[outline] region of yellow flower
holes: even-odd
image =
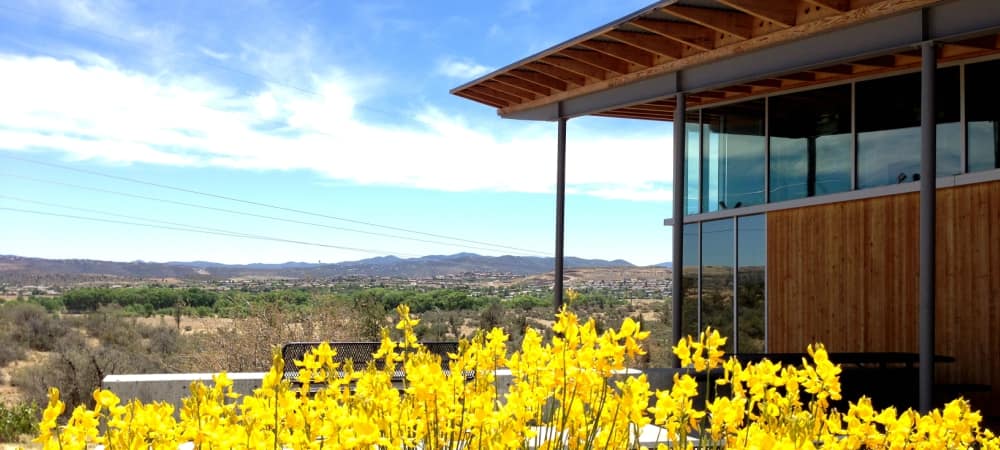
[[[214,387],[194,382],[176,421],[171,405],[134,402],[122,406],[112,391],[94,391],[95,408],[76,407],[63,428],[57,422],[65,409],[57,389],[51,389],[35,441],[47,449],[81,449],[101,444],[106,448],[173,449],[187,442],[201,448],[276,449],[420,448],[435,449],[519,449],[528,446],[543,449],[637,448],[638,431],[651,422],[665,429],[663,438],[683,443],[691,432],[699,432],[703,444],[735,448],[783,449],[932,448],[1000,448],[996,435],[981,427],[982,417],[961,398],[925,415],[893,409],[875,410],[867,397],[850,403],[846,414],[829,409],[828,400],[840,395],[839,368],[830,362],[823,345],[812,345],[801,369],[765,361],[744,366],[734,359],[722,363],[725,340],[716,330],[706,329],[697,340],[688,337],[678,342],[673,351],[694,369],[724,367],[722,381],[702,386],[689,374],[676,374],[671,390],[651,392],[645,376],[610,379],[646,334],[630,319],[598,336],[593,319],[581,324],[577,316],[563,308],[553,328],[559,333],[548,342],[534,329],[527,330],[519,350],[507,353],[508,337],[499,327],[460,344],[459,351],[449,356],[450,375],[443,372],[440,359],[418,346],[408,308],[398,309],[403,339],[397,343],[385,331],[378,357],[396,362],[396,348],[404,348],[406,384],[402,392],[390,381],[396,363],[355,372],[349,365],[342,376],[334,367],[333,350],[321,345],[296,364],[304,372],[328,377],[326,386],[313,394],[293,391],[280,377],[284,362],[277,351],[261,388],[244,397],[232,392],[232,382],[224,372],[213,377]],[[512,381],[504,398],[498,398],[494,368],[509,367]],[[728,395],[716,395],[703,409],[694,407],[694,398],[719,385],[728,386]],[[466,381],[461,371],[476,369],[476,378]],[[802,390],[809,394],[808,405],[800,395]]]

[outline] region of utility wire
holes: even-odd
[[[61,204],[28,199],[14,196],[0,195],[0,199],[7,199],[31,204],[61,208],[77,211],[122,218],[149,222],[209,231],[230,234],[234,236],[249,236],[249,234],[221,229],[187,224],[175,222],[121,214],[104,211]]]
[[[483,245],[539,255],[549,255],[544,252],[482,241],[461,238],[409,229],[313,212],[204,192],[108,174],[29,159],[0,154],[0,156],[25,162],[37,164],[130,182],[199,195],[258,206],[352,223],[373,227],[468,243]],[[297,86],[267,78],[242,70],[215,63],[203,58],[198,58],[204,64],[264,82],[288,88],[320,98],[324,97],[317,92]],[[57,19],[46,18],[67,27],[71,27],[125,43],[138,48],[147,47],[123,37],[73,24]],[[40,14],[13,7],[9,5],[0,5],[0,7],[20,14],[42,18]],[[358,108],[389,115],[389,112],[363,105],[356,105]],[[312,131],[321,134],[328,134],[318,130]],[[475,247],[466,247],[482,250],[486,249]],[[178,51],[172,53],[182,55]]]
[[[359,248],[289,239],[267,236],[224,231],[211,231],[205,229],[160,225],[90,217],[56,213],[8,207],[0,207],[0,210],[57,217],[100,222],[124,225],[180,231],[232,237],[280,242],[344,250],[382,255],[389,255],[394,254],[414,257],[415,255],[379,250]]]
[[[40,165],[122,181],[208,197],[300,214],[385,229],[450,240],[535,254],[544,255],[549,254],[544,252],[488,242],[468,239],[392,226],[320,213],[234,197],[141,180],[133,178],[114,175],[96,171],[47,162],[0,153],[0,157]]]
[[[92,191],[133,198],[213,211],[290,223],[312,226],[336,230],[397,239],[442,245],[460,248],[490,251],[495,251],[499,249],[482,247],[404,236],[355,229],[293,219],[222,208],[199,204],[166,199],[112,190],[26,176],[6,173],[0,173],[0,177],[12,177],[41,183],[64,186],[76,189]],[[523,254],[529,252],[519,252]]]

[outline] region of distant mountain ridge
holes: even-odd
[[[87,276],[129,278],[222,279],[245,276],[296,278],[323,278],[353,276],[379,276],[409,278],[421,278],[468,273],[507,273],[515,275],[529,275],[553,271],[554,258],[519,256],[485,256],[472,253],[460,253],[451,255],[432,255],[415,258],[401,258],[394,256],[383,256],[354,261],[328,264],[299,262],[289,262],[278,264],[259,263],[240,265],[232,265],[203,261],[157,263],[141,261],[119,262],[78,259],[53,260],[0,254],[0,281],[11,281],[17,278],[47,276]],[[620,259],[612,261],[566,257],[565,268],[636,267],[627,261]]]

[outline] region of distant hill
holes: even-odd
[[[265,264],[229,265],[203,261],[158,263],[138,261],[130,262],[117,262],[77,259],[55,260],[7,255],[0,255],[0,281],[19,283],[34,280],[97,278],[106,279],[162,279],[166,278],[200,280],[223,279],[244,276],[295,278],[323,278],[353,276],[381,276],[407,278],[420,278],[467,273],[504,273],[516,275],[529,275],[552,271],[555,259],[548,257],[498,256],[485,256],[469,253],[459,253],[452,255],[433,255],[408,259],[391,256],[377,257],[357,261],[328,264],[289,262],[281,264]],[[613,261],[567,257],[565,262],[566,268],[592,268],[635,267],[630,263],[621,259]]]

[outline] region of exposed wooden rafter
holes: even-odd
[[[683,44],[688,45],[694,48],[705,51],[715,48],[714,36],[715,31],[700,25],[662,20],[646,19],[637,19],[632,23],[636,26]]]
[[[865,66],[886,68],[887,67],[894,67],[898,65],[897,58],[893,55],[883,55],[875,57],[867,58],[861,60],[853,61],[852,64]]]
[[[778,24],[785,27],[791,27],[796,25],[796,21],[798,1],[788,0],[716,0],[718,2],[744,12],[758,18]]]
[[[489,95],[480,94],[473,89],[469,88],[456,93],[457,95],[477,101],[485,103],[495,107],[508,107],[512,104],[507,101],[489,96]]]
[[[797,73],[792,73],[780,75],[776,76],[775,78],[786,80],[797,81],[816,81],[818,77],[817,77],[816,73],[810,72],[795,72]]]
[[[566,90],[568,86],[568,82],[553,76],[537,71],[519,69],[515,69],[508,72],[509,75],[537,84],[545,86],[553,89],[562,91]]]
[[[491,88],[484,85],[469,88],[474,93],[487,96],[492,98],[499,99],[512,104],[516,104],[523,103],[523,100],[514,95]]]
[[[841,75],[845,75],[854,73],[854,67],[849,64],[837,64],[833,65],[810,70],[816,72],[832,74]]]
[[[783,86],[783,83],[778,79],[761,79],[747,82],[746,84],[753,86],[763,87],[770,88],[779,88]]]
[[[655,34],[625,31],[613,30],[606,34],[610,37],[633,46],[655,53],[664,57],[675,59],[682,57],[682,50],[681,45],[674,41]]]
[[[842,29],[853,25],[935,6],[949,0],[680,0],[676,2],[661,2],[643,11],[564,43],[452,91],[457,95],[498,108],[501,116],[511,115],[659,76],[785,44],[813,35]],[[920,51],[901,47],[850,60],[835,59],[826,66],[809,68],[786,74],[762,73],[755,79],[741,79],[728,84],[693,83],[709,90],[688,93],[687,103],[694,108],[767,94],[776,95],[788,90],[843,82],[861,77],[880,76],[914,68],[921,62]],[[1000,35],[994,34],[973,34],[940,42],[938,57],[943,63],[1000,54]],[[675,104],[672,98],[655,100],[602,111],[593,115],[672,121]],[[539,114],[550,114],[549,110],[538,109]]]
[[[543,96],[547,96],[551,94],[551,88],[537,84],[533,82],[527,81],[512,75],[499,75],[494,79],[502,83],[529,91],[535,94]]]
[[[619,74],[625,74],[629,73],[628,62],[624,60],[601,53],[596,51],[573,48],[567,48],[560,52],[560,54],[595,67]]]
[[[646,67],[650,67],[654,65],[655,61],[655,55],[647,51],[625,43],[593,40],[581,42],[580,45],[587,48],[606,55]]]
[[[586,77],[582,75],[553,64],[552,62],[547,59],[540,62],[532,62],[525,65],[525,68],[550,76],[567,83],[572,83],[576,85],[581,86],[586,83]]]
[[[850,0],[803,0],[806,2],[817,6],[829,8],[839,12],[845,12],[850,10]]]
[[[711,90],[709,91],[703,91],[692,94],[701,97],[713,99],[723,99],[727,97],[725,92]]]
[[[712,29],[744,39],[750,39],[752,36],[753,20],[752,16],[739,12],[697,7],[670,5],[662,9],[669,14]]]
[[[588,77],[599,80],[604,80],[608,78],[607,71],[597,67],[567,57],[557,56],[549,56],[542,61],[548,64],[586,77]],[[581,85],[587,83],[582,80]]]
[[[522,100],[530,101],[541,96],[515,86],[509,85],[499,80],[495,79],[493,80],[489,80],[483,83],[483,85],[497,91],[506,93],[518,97]]]
[[[752,86],[746,85],[733,85],[729,86],[726,86],[719,89],[719,90],[727,92],[733,92],[737,93],[748,94],[753,93],[753,89]]]

